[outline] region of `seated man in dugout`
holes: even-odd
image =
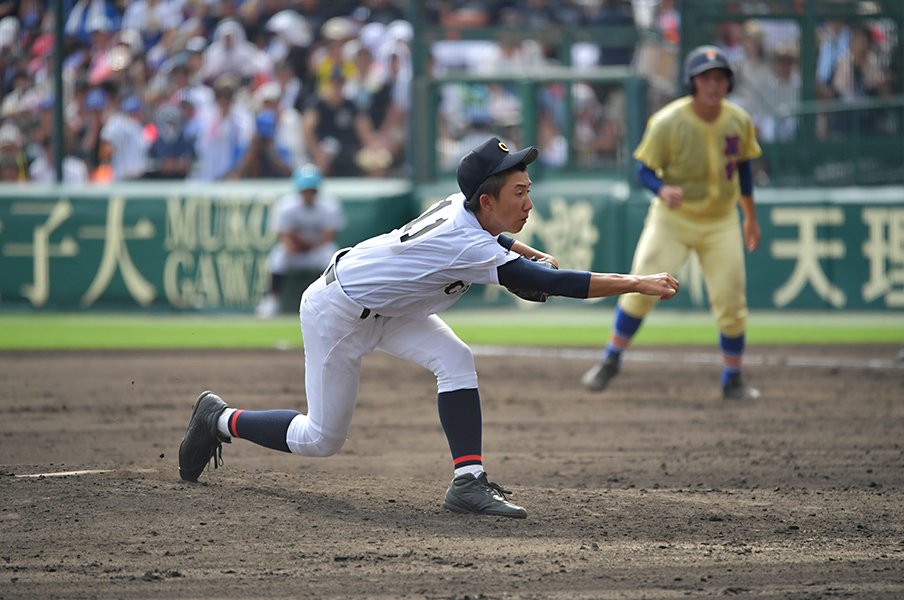
[[[335,198],[320,191],[322,175],[315,165],[307,164],[293,171],[293,184],[296,190],[278,199],[275,209],[273,225],[278,234],[278,241],[268,256],[268,267],[270,271],[269,287],[255,311],[260,318],[271,318],[280,312],[282,291],[290,275],[304,279],[300,290],[319,277],[330,263],[330,259],[338,249],[335,239],[337,234],[345,225],[345,218],[340,202]],[[293,307],[298,308],[298,300]]]

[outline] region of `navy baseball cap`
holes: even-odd
[[[529,164],[537,158],[539,153],[538,149],[532,146],[513,153],[499,138],[493,137],[469,152],[461,159],[457,171],[457,179],[460,189],[465,196],[466,200],[470,199],[485,180],[492,175],[503,172],[521,163]]]
[[[687,78],[695,77],[706,71],[713,69],[722,69],[728,72],[729,75],[733,74],[733,70],[725,54],[716,46],[707,45],[698,47],[689,53],[685,63],[685,72]]]

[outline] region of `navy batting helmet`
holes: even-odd
[[[705,45],[694,49],[688,55],[685,61],[684,70],[684,82],[688,90],[691,95],[695,94],[695,87],[692,78],[706,71],[713,69],[722,69],[728,72],[729,80],[729,87],[728,92],[732,92],[734,81],[734,74],[729,62],[722,50],[715,46],[709,45]]]

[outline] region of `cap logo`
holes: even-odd
[[[717,54],[716,50],[712,49],[705,51],[705,54],[708,60],[713,60],[716,58]]]
[[[509,153],[509,150],[505,143],[501,142],[499,142],[498,145],[499,149],[506,153]]]

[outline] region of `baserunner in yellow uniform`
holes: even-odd
[[[634,255],[632,273],[637,275],[678,271],[693,250],[697,255],[704,274],[711,310],[720,332],[719,343],[723,359],[722,392],[725,399],[756,398],[760,392],[742,382],[741,369],[747,314],[744,250],[755,251],[762,237],[753,197],[751,160],[762,155],[751,119],[742,108],[725,99],[733,86],[733,71],[726,57],[716,46],[701,46],[688,54],[683,75],[689,94],[666,105],[650,118],[643,138],[635,153],[641,182],[656,194],[652,201]],[[619,372],[622,355],[646,315],[656,306],[656,297],[629,294],[621,297],[616,309],[613,328],[601,361],[584,374],[582,384],[591,391],[602,391]],[[741,223],[737,207],[739,202],[744,216]]]

